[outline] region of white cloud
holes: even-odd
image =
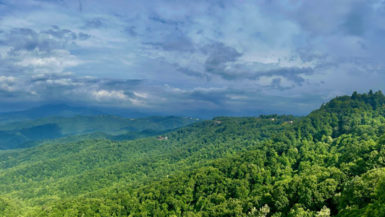
[[[18,79],[12,76],[0,76],[0,90],[6,91],[9,92],[13,92],[17,90],[17,86],[15,84],[17,80]]]
[[[35,69],[35,71],[44,70],[50,70],[56,72],[61,72],[67,68],[77,66],[79,65],[83,62],[79,60],[73,55],[71,55],[68,51],[62,50],[58,50],[60,51],[55,51],[51,53],[48,57],[37,57],[35,53],[27,53],[21,57],[20,56],[20,61],[16,63],[17,65],[25,67],[31,67]]]
[[[122,92],[124,91],[118,91],[112,90],[114,91],[102,90],[96,90],[91,93],[95,98],[95,99],[99,101],[106,100],[125,100],[129,98]]]

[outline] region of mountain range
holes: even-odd
[[[337,97],[304,117],[269,115],[262,115],[258,117],[217,117],[210,120],[195,120],[171,117],[140,119],[133,125],[120,124],[132,121],[116,117],[119,121],[112,121],[114,116],[97,115],[89,119],[81,116],[54,118],[64,135],[70,135],[74,132],[84,132],[88,134],[51,140],[26,148],[0,151],[0,216],[7,216],[275,216],[385,216],[385,148],[385,97],[381,92],[369,93]],[[146,135],[139,138],[116,138],[122,129],[132,132],[138,129],[158,129],[159,126],[168,126],[156,135]],[[51,123],[51,118],[43,118],[32,121],[2,126],[3,130],[23,130],[27,126],[40,126]],[[94,128],[84,127],[70,128],[72,122],[76,126],[95,120],[117,127],[105,127],[94,123]],[[91,132],[103,131],[113,137],[95,137]],[[36,128],[31,135],[42,129]]]
[[[164,116],[166,117],[157,116],[137,118],[130,118],[113,115],[98,111],[94,109],[83,107],[74,107],[61,104],[59,105],[48,105],[23,111],[0,114],[0,149],[5,149],[24,148],[33,146],[48,140],[56,139],[70,136],[75,139],[80,135],[85,135],[95,137],[103,137],[113,139],[132,139],[152,135],[156,135],[179,127],[188,125],[200,119],[188,117]]]

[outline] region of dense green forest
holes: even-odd
[[[55,201],[83,194],[114,185],[137,185],[146,181],[162,178],[174,171],[181,170],[194,164],[204,163],[208,160],[218,158],[235,153],[242,150],[246,150],[257,142],[270,137],[271,133],[284,130],[294,118],[290,116],[268,116],[261,118],[220,118],[210,121],[204,121],[160,136],[126,141],[113,141],[105,139],[87,139],[73,142],[69,141],[48,143],[28,149],[8,150],[0,153],[0,191],[8,199],[18,198],[23,207],[38,207],[50,201]]]
[[[0,216],[271,216],[278,217],[323,216],[385,216],[385,96],[380,92],[370,93],[338,97],[325,104],[305,117],[281,116],[273,115],[244,118],[219,117],[209,121],[203,121],[153,137],[116,141],[104,138],[98,139],[86,138],[70,142],[66,141],[49,142],[31,148],[0,151]]]

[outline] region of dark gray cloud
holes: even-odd
[[[32,29],[24,28],[17,28],[13,29],[7,34],[6,39],[1,43],[12,47],[12,52],[15,52],[23,50],[31,51],[37,49],[43,51],[47,51],[52,49],[52,47],[56,47],[57,46],[54,40],[46,39],[48,40],[43,40],[39,38],[39,34],[33,30]]]
[[[199,102],[199,101],[208,103],[219,107],[224,105],[226,100],[227,99],[224,91],[220,89],[219,90],[213,89],[215,90],[202,90],[198,89],[192,91],[187,94],[187,97],[191,100],[196,101],[194,102]]]
[[[79,34],[78,32],[78,39],[81,40],[86,40],[90,38],[91,36],[91,35],[84,33],[80,32]]]
[[[105,24],[105,23],[102,18],[92,18],[94,19],[87,20],[84,25],[84,28],[100,28],[104,26]]]
[[[179,20],[174,20],[162,18],[161,16],[157,15],[151,15],[150,17],[149,15],[149,19],[155,22],[165,25],[170,25],[175,27],[175,28],[180,25],[183,25],[184,23],[183,21]]]
[[[58,26],[54,25],[56,26],[52,26],[52,28],[48,30],[42,32],[54,37],[55,38],[67,40],[73,40],[77,39],[77,34],[67,29],[60,29]]]
[[[28,28],[13,28],[7,32],[3,31],[2,33],[3,37],[0,41],[0,45],[6,46],[12,48],[9,52],[10,54],[17,55],[16,53],[22,51],[33,51],[35,50],[43,52],[49,52],[56,49],[63,49],[67,48],[67,46],[75,44],[77,40],[85,40],[90,38],[90,35],[81,32],[77,33],[67,29],[62,29],[57,26],[52,26],[51,28],[38,32],[32,29]]]
[[[195,50],[195,44],[187,36],[180,32],[174,32],[168,35],[167,35],[161,40],[157,42],[149,42],[144,44],[152,46],[156,49],[162,49],[168,51],[192,52]]]
[[[136,32],[136,27],[134,26],[128,26],[130,27],[126,27],[124,30],[124,32],[125,32],[131,36],[134,37],[135,37],[139,34]]]
[[[256,73],[258,77],[265,76],[271,76],[269,77],[276,76],[281,76],[293,82],[297,85],[302,85],[305,80],[302,76],[305,75],[310,75],[314,72],[313,69],[309,68],[302,68],[293,67],[289,68],[281,68],[263,72]],[[281,81],[280,79],[278,80],[274,79],[276,84],[279,84],[276,82]]]
[[[208,73],[217,74],[227,79],[231,79],[234,75],[230,73],[226,69],[226,65],[227,63],[231,63],[237,60],[241,55],[242,54],[237,51],[231,47],[226,46],[222,43],[216,43],[206,47],[204,51],[208,53],[209,55],[206,61],[205,62],[205,68]]]

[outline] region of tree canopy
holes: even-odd
[[[380,92],[371,92],[364,94],[355,93],[351,96],[337,97],[305,117],[269,115],[245,118],[219,117],[209,121],[204,121],[164,134],[162,139],[151,137],[128,141],[113,141],[106,139],[90,139],[69,143],[58,143],[46,144],[26,149],[0,152],[0,215],[11,216],[216,216],[265,216],[284,217],[307,216],[311,217],[332,216],[385,216],[385,96]]]

